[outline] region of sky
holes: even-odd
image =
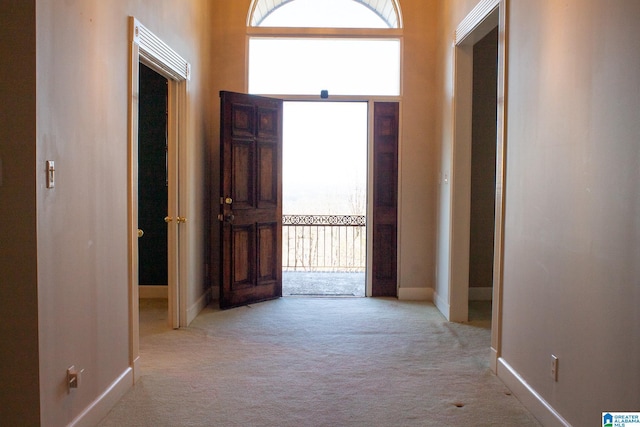
[[[366,214],[355,209],[354,204],[364,206],[366,191],[367,161],[368,104],[364,102],[294,102],[284,102],[283,138],[283,214]]]

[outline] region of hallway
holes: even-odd
[[[536,421],[488,368],[490,329],[490,320],[475,320],[467,324],[447,323],[432,304],[377,298],[324,298],[287,297],[224,312],[208,306],[187,329],[171,330],[166,326],[166,308],[164,300],[141,300],[141,379],[112,410],[100,426],[392,426],[464,426],[539,426]],[[487,313],[475,311],[475,319],[488,319]]]

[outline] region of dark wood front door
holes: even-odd
[[[224,309],[276,298],[282,297],[282,120],[283,104],[282,100],[229,92],[221,92],[221,193],[219,218],[221,225],[221,272],[220,307]]]
[[[399,119],[399,104],[395,102],[374,102],[374,179],[373,200],[372,287],[372,296],[377,297],[389,296],[397,297],[397,213],[398,191],[398,141]]]

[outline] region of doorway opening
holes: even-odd
[[[491,369],[496,373],[501,354],[503,245],[504,237],[504,188],[506,184],[506,151],[507,147],[505,123],[507,98],[506,83],[507,74],[506,63],[508,29],[506,25],[506,8],[504,0],[492,0],[479,3],[460,23],[455,31],[454,114],[454,139],[451,166],[452,170],[448,262],[448,298],[448,304],[438,300],[437,305],[450,321],[465,322],[469,320],[469,299],[490,299],[491,327]],[[487,181],[485,191],[493,194],[494,209],[485,209],[486,216],[479,227],[484,233],[484,238],[493,242],[493,248],[483,248],[487,259],[482,265],[485,270],[491,269],[491,286],[470,286],[470,259],[477,249],[472,249],[472,240],[480,239],[472,234],[472,197],[478,197],[478,189],[472,195],[472,183],[473,179]],[[473,166],[473,144],[482,145],[474,140],[481,128],[486,126],[485,137],[496,149],[484,153],[494,163],[481,162]],[[488,89],[487,101],[474,100],[474,85],[477,91]],[[474,72],[475,61],[486,63],[486,72],[477,77]],[[477,178],[472,171],[474,167],[480,169],[489,169],[493,173]],[[485,43],[487,53],[479,53]],[[483,155],[475,153],[476,158]],[[494,222],[491,227],[487,222]]]
[[[283,295],[344,296],[366,296],[367,239],[366,224],[367,202],[368,122],[368,102],[285,101],[283,112]]]
[[[497,119],[498,31],[496,27],[473,45],[473,80],[472,113],[471,166],[469,255],[469,320],[490,320],[493,284],[495,213]]]
[[[129,314],[130,363],[133,373],[134,382],[140,378],[140,327],[139,244],[141,239],[138,225],[139,215],[139,154],[138,156],[140,69],[143,64],[165,78],[166,96],[165,138],[167,146],[166,167],[167,211],[159,217],[166,222],[167,232],[167,324],[174,328],[188,325],[186,301],[187,289],[187,280],[186,261],[187,257],[186,232],[179,233],[178,227],[187,220],[180,213],[188,203],[188,194],[185,187],[185,179],[179,179],[178,172],[186,170],[186,126],[181,125],[186,121],[186,102],[187,88],[190,72],[190,64],[136,19],[130,16],[129,110],[128,119],[129,172],[128,241],[129,275],[128,280],[130,301]]]
[[[155,315],[167,319],[168,313],[168,234],[167,225],[164,219],[168,211],[168,142],[167,138],[168,96],[168,79],[141,63],[139,67],[138,141],[138,273],[139,295],[146,305],[152,304],[156,312]]]

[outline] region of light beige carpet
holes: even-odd
[[[123,398],[100,425],[106,426],[540,426],[532,416],[489,369],[490,324],[488,320],[479,320],[464,324],[448,323],[432,304],[373,298],[307,298],[289,297],[226,311],[207,307],[188,328],[173,331],[166,327],[166,308],[149,301],[142,302],[141,338],[142,378]],[[482,312],[473,311],[473,315],[483,317]]]

